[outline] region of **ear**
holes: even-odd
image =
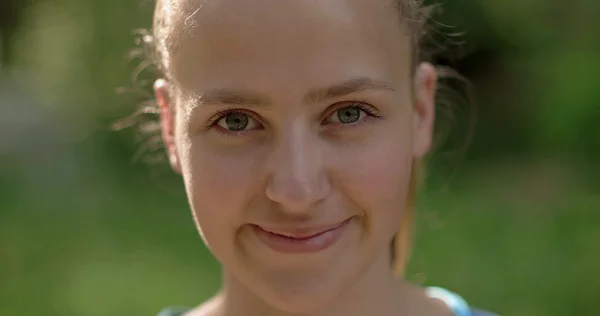
[[[169,161],[172,168],[176,173],[181,174],[181,168],[179,156],[175,140],[175,111],[174,104],[171,103],[170,88],[169,83],[163,79],[157,79],[153,86],[156,100],[160,110],[160,116],[162,136],[163,142],[168,155]]]
[[[434,130],[435,112],[435,98],[437,86],[437,74],[434,66],[429,63],[421,63],[417,68],[415,75],[414,90],[414,101],[413,148],[414,158],[420,159],[428,153],[432,146],[432,142]]]

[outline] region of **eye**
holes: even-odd
[[[346,124],[354,123],[360,120],[362,115],[363,116],[367,114],[359,108],[355,106],[349,106],[339,109],[334,112],[334,118],[332,121],[341,123]]]
[[[374,110],[370,109],[369,106],[359,103],[352,103],[352,104],[338,108],[326,119],[330,123],[346,125],[347,124],[355,124],[360,122],[366,118],[371,116],[375,117],[376,116],[373,112]]]
[[[216,123],[217,126],[227,131],[232,132],[241,132],[247,129],[251,129],[255,128],[259,125],[257,121],[249,115],[245,113],[241,112],[236,112],[234,111],[224,114]]]

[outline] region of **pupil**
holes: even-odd
[[[352,123],[358,121],[358,120],[360,116],[360,111],[358,108],[354,107],[348,107],[338,112],[338,119],[339,119],[341,123]]]
[[[241,131],[245,129],[248,125],[248,116],[244,114],[239,113],[235,113],[233,114],[229,114],[226,118],[226,123],[228,128],[233,131]]]

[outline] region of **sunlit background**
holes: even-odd
[[[0,315],[59,315],[63,316],[154,315],[165,305],[195,306],[218,288],[219,266],[205,248],[195,230],[180,180],[163,163],[145,164],[149,152],[133,130],[111,131],[111,123],[132,113],[137,105],[151,97],[145,81],[153,78],[150,70],[131,78],[141,60],[129,58],[135,43],[134,30],[151,26],[152,1],[133,0],[0,0]],[[466,94],[450,95],[452,115],[440,107],[441,128],[452,131],[431,161],[429,183],[421,194],[415,252],[407,275],[414,282],[445,287],[463,295],[469,302],[506,316],[595,316],[600,314],[600,44],[600,2],[596,0],[455,0],[444,3],[437,30],[449,33],[466,32],[461,38],[449,36],[437,38],[452,50],[435,56],[437,61],[462,73],[473,85],[473,104],[465,105]],[[459,82],[448,82],[449,87],[464,88]],[[473,133],[469,133],[471,123],[477,124]]]

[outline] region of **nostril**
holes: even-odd
[[[278,179],[272,178],[267,187],[266,194],[269,199],[282,205],[287,209],[300,210],[310,209],[314,205],[328,196],[330,191],[330,187],[328,182],[322,175],[317,175],[312,179],[303,179],[306,181],[296,181],[293,179]]]
[[[281,137],[266,161],[268,180],[266,194],[269,199],[282,205],[283,209],[304,210],[310,209],[314,204],[323,199],[329,194],[330,188],[326,175],[326,170],[319,143],[315,141],[312,131],[303,124],[292,124]]]

